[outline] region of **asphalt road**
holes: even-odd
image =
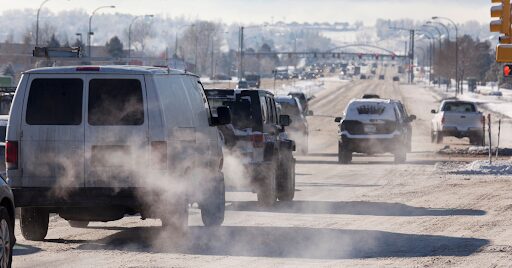
[[[374,266],[438,266],[481,267],[493,264],[510,265],[512,261],[512,195],[510,177],[457,175],[441,172],[435,167],[438,161],[451,160],[434,154],[442,145],[430,144],[430,109],[437,107],[438,98],[430,90],[417,86],[401,85],[390,80],[393,71],[389,70],[385,81],[369,80],[346,82],[327,81],[325,90],[319,93],[310,104],[316,115],[310,118],[310,155],[297,158],[297,191],[295,201],[279,204],[271,210],[257,206],[255,194],[244,192],[229,192],[226,219],[223,226],[218,228],[203,228],[197,209],[190,212],[190,232],[185,241],[177,242],[173,235],[162,233],[159,220],[142,220],[138,217],[128,217],[118,221],[106,223],[91,223],[89,228],[70,228],[66,221],[56,216],[51,218],[49,234],[44,242],[32,242],[24,240],[16,226],[18,244],[14,252],[14,267],[277,267],[335,267],[343,265]],[[391,155],[364,156],[356,155],[352,165],[337,165],[337,144],[335,116],[340,116],[348,101],[365,93],[376,93],[382,96],[403,99],[410,113],[419,116],[414,123],[413,152],[409,154],[407,164],[395,165]],[[448,139],[448,143],[464,147],[465,141]]]

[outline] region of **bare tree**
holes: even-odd
[[[179,50],[184,58],[188,61],[196,63],[196,73],[203,74],[211,72],[215,64],[212,67],[212,62],[215,63],[215,55],[219,56],[221,52],[220,50],[222,45],[223,37],[222,35],[223,29],[221,25],[216,23],[204,21],[198,21],[192,26],[187,28],[180,39],[179,46]],[[212,59],[212,53],[214,58]]]
[[[135,48],[135,50],[144,53],[146,48],[147,41],[148,39],[156,36],[156,32],[154,29],[152,21],[139,20],[133,24],[131,31],[131,43]]]

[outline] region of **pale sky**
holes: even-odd
[[[184,16],[192,19],[221,20],[229,23],[236,22],[247,24],[273,20],[305,22],[326,22],[345,21],[352,22],[360,19],[367,25],[373,25],[377,18],[393,19],[410,18],[417,20],[427,19],[434,15],[448,17],[458,22],[463,22],[469,20],[476,20],[483,23],[490,21],[490,11],[491,1],[487,0],[315,0],[177,0],[50,0],[44,7],[56,12],[63,10],[82,8],[89,12],[97,7],[105,5],[117,5],[116,9],[103,11],[136,14],[152,14],[164,16]],[[0,0],[0,12],[10,9],[31,8],[36,9],[43,0]]]

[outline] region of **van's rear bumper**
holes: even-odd
[[[125,188],[121,189],[103,188],[62,188],[58,189],[52,188],[12,188],[16,207],[106,207],[119,206],[135,208],[143,204],[139,201],[146,198],[143,196],[150,194],[141,188]]]

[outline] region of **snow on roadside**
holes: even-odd
[[[436,163],[435,168],[436,170],[452,174],[465,175],[501,175],[503,176],[512,175],[512,161],[508,160],[494,160],[491,165],[488,160],[477,160],[469,163],[457,162],[442,162]]]

